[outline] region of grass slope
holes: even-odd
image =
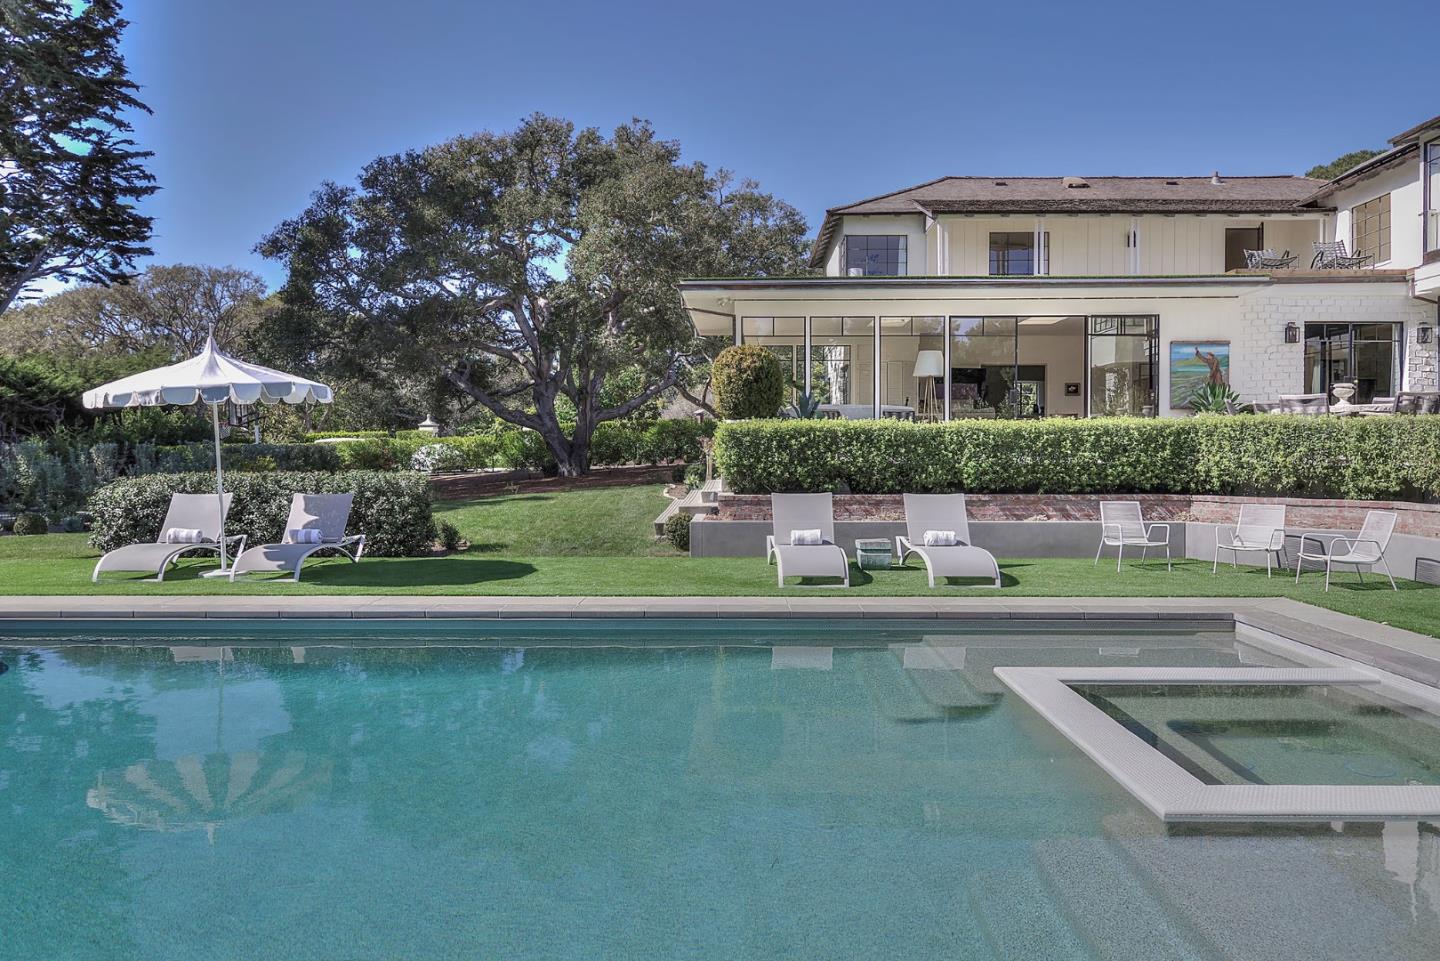
[[[774,569],[759,558],[692,559],[652,540],[650,523],[666,503],[657,485],[545,494],[505,496],[440,505],[439,514],[457,525],[473,546],[466,552],[448,557],[367,559],[357,566],[339,559],[312,563],[300,584],[279,584],[263,579],[232,584],[196,576],[214,562],[189,562],[174,570],[162,584],[148,583],[139,575],[110,575],[98,586],[88,579],[96,556],[83,534],[0,538],[0,594],[146,594],[187,595],[286,594],[771,596],[798,592],[776,587]],[[939,589],[948,596],[1002,596],[1287,597],[1440,637],[1440,588],[1402,580],[1396,593],[1379,576],[1367,576],[1361,585],[1352,574],[1340,575],[1327,595],[1320,574],[1308,574],[1297,587],[1289,576],[1266,577],[1263,569],[1244,567],[1211,575],[1209,563],[1181,560],[1169,574],[1161,562],[1142,567],[1128,563],[1120,574],[1108,563],[1068,559],[1001,559],[1004,589],[950,587]],[[864,596],[922,596],[932,594],[917,560],[909,568],[877,572],[852,571],[852,594]]]

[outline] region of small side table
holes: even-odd
[[[893,541],[883,538],[870,538],[868,539],[857,539],[855,543],[855,553],[857,565],[861,570],[874,569],[887,569],[893,566]]]

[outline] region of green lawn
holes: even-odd
[[[801,593],[776,588],[773,569],[760,558],[691,559],[650,538],[651,522],[666,503],[657,485],[546,494],[522,494],[442,504],[438,514],[456,524],[473,546],[463,554],[430,558],[368,558],[356,566],[340,560],[313,563],[299,585],[280,585],[257,579],[235,584],[197,577],[205,562],[183,564],[160,584],[144,582],[142,575],[110,575],[98,586],[88,579],[96,556],[83,534],[0,538],[0,594],[380,594],[762,596]],[[1440,637],[1440,588],[1400,580],[1401,590],[1393,593],[1380,577],[1367,576],[1362,586],[1351,574],[1339,575],[1330,593],[1323,593],[1321,575],[1308,574],[1297,588],[1289,576],[1266,577],[1263,568],[1242,567],[1211,576],[1209,563],[1181,560],[1169,574],[1161,562],[1142,567],[1128,563],[1118,575],[1112,561],[1095,566],[1089,559],[1001,559],[1004,589],[949,587],[938,590],[952,596],[1002,597],[1006,596],[1287,597]],[[852,594],[863,596],[931,595],[922,566],[913,561],[907,569],[879,572],[852,571]]]

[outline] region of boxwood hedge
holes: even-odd
[[[366,553],[378,556],[412,556],[426,553],[435,535],[429,482],[425,475],[407,472],[345,471],[337,472],[275,472],[226,474],[226,488],[234,494],[226,526],[228,534],[247,534],[251,544],[273,543],[281,538],[293,493],[355,493],[349,523],[349,532],[366,534]],[[91,544],[103,552],[131,543],[156,541],[172,493],[210,493],[216,481],[212,473],[181,473],[122,478],[94,492],[88,506],[94,517]]]
[[[1341,418],[1255,415],[1251,416],[1203,416],[1180,419],[1111,418],[1086,420],[964,421],[936,425],[885,421],[749,421],[721,424],[716,437],[716,464],[732,489],[739,492],[826,491],[877,493],[960,491],[1007,493],[1188,493],[1426,500],[1440,499],[1440,417]]]

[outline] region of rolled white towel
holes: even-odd
[[[929,547],[950,546],[956,546],[959,542],[955,530],[926,530],[923,536],[923,546]]]
[[[822,531],[817,529],[790,530],[790,544],[796,546],[822,545],[823,541]]]
[[[200,543],[206,540],[201,529],[171,527],[166,529],[163,540],[167,543]]]
[[[319,529],[311,528],[303,528],[301,529],[290,529],[288,532],[288,539],[290,543],[301,544],[317,544],[322,542],[322,534]]]

